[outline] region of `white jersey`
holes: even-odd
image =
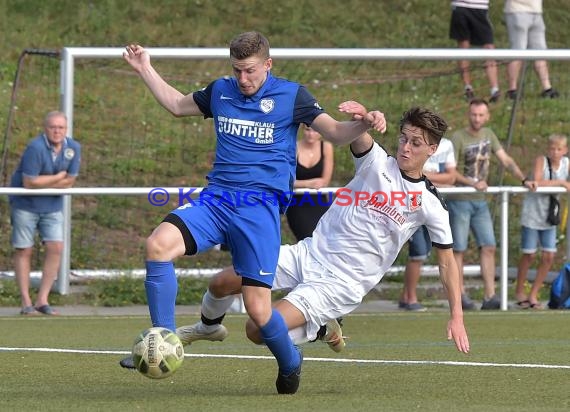
[[[426,225],[432,242],[436,247],[451,248],[453,243],[447,210],[433,185],[426,178],[412,179],[402,174],[394,157],[390,156],[375,142],[370,151],[362,156],[354,158],[356,169],[355,176],[346,187],[338,191],[334,203],[320,220],[311,238],[305,240],[309,252],[320,264],[345,282],[361,300],[381,279],[394,262],[400,250],[416,230],[422,225]]]
[[[448,167],[456,167],[456,162],[454,150],[452,142],[446,138],[441,138],[437,149],[435,153],[428,158],[424,165],[423,169],[424,173],[441,173],[445,172]]]

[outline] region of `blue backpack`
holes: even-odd
[[[567,263],[561,270],[558,275],[553,282],[551,286],[550,300],[547,306],[551,309],[570,309],[570,263]]]

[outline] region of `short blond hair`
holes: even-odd
[[[562,134],[551,134],[548,138],[548,143],[551,144],[556,143],[560,143],[564,145],[565,146],[567,146],[567,136]]]

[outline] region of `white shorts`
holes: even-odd
[[[328,321],[345,315],[355,310],[360,304],[362,299],[345,280],[341,279],[325,268],[311,256],[307,248],[307,243],[312,240],[308,238],[294,245],[281,245],[277,270],[272,290],[290,290],[285,299],[302,312],[307,322],[305,330],[307,340],[314,340],[320,327]]]

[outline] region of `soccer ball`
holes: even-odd
[[[176,334],[168,329],[160,327],[152,327],[145,330],[138,335],[133,344],[132,355],[136,369],[146,377],[154,379],[161,379],[171,376],[181,365],[184,359],[184,351],[182,343]]]

